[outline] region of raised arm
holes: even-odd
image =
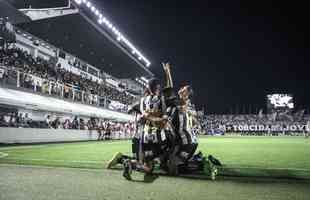
[[[171,67],[169,63],[162,63],[163,68],[165,73],[166,83],[166,87],[169,88],[173,88],[173,83],[171,73]]]

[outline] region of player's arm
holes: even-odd
[[[156,112],[146,111],[144,113],[143,111],[142,117],[143,119],[153,122],[157,123],[161,123],[163,121],[162,114],[160,112]]]
[[[169,63],[162,63],[163,68],[165,73],[166,85],[167,88],[173,88],[173,84],[171,72],[171,67]]]

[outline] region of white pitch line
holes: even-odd
[[[34,159],[36,158],[30,159],[14,158],[7,158],[7,160],[14,160],[29,161],[40,161],[55,162],[71,163],[85,163],[100,164],[104,164],[104,161],[101,162],[97,161],[87,161],[83,160],[85,161],[81,160],[60,160],[44,159]]]
[[[0,150],[6,150],[23,149],[40,148],[49,147],[59,147],[57,146],[66,144],[71,145],[87,145],[90,143],[86,143],[82,142],[84,143],[53,143],[42,145],[32,145],[20,146],[4,147],[0,147]],[[102,142],[102,144],[107,145],[124,144],[124,141],[127,141],[125,140],[123,141],[116,141]],[[95,141],[94,143],[100,143]]]
[[[35,145],[33,146],[19,146],[5,147],[0,148],[0,150],[7,150],[22,149],[28,149],[35,148],[39,148],[48,147],[44,145]]]
[[[89,168],[78,168],[62,167],[58,167],[60,166],[55,167],[51,166],[37,165],[30,165],[16,164],[12,164],[0,163],[0,167],[10,167],[15,166],[13,167],[28,168],[47,169],[54,169],[71,170],[69,171],[76,170],[81,171],[98,172],[102,172],[102,170],[106,170],[105,168],[99,169],[93,168],[95,169]],[[110,174],[112,172],[114,172],[110,170]]]

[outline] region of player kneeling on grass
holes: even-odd
[[[192,130],[194,129],[192,115],[191,117],[189,106],[190,102],[190,98],[193,94],[192,88],[188,85],[184,85],[178,92],[178,98],[172,95],[170,98],[169,103],[167,103],[168,107],[164,118],[167,119],[167,125],[168,129],[173,136],[174,140],[171,144],[170,150],[169,157],[167,161],[166,167],[168,174],[173,175],[187,174],[200,173],[210,176],[213,181],[217,174],[217,169],[216,165],[221,165],[219,161],[212,156],[204,157],[200,151],[198,154],[194,155],[196,151],[198,146],[198,142],[196,136]]]
[[[165,134],[166,142],[161,144],[160,152],[158,151],[161,163],[161,169],[165,171],[170,175],[178,176],[184,174],[200,174],[209,176],[213,181],[217,174],[217,166],[221,166],[220,162],[212,156],[204,157],[200,151],[198,154],[194,155],[198,145],[196,135],[192,134],[191,128],[193,128],[190,121],[191,120],[188,113],[188,109],[186,102],[188,103],[189,97],[192,92],[190,86],[184,86],[179,92],[179,98],[174,97],[172,96],[167,99],[167,111],[163,117],[165,120]],[[119,163],[124,163],[124,176],[128,179],[130,179],[127,172],[131,170],[133,166],[139,169],[139,162],[118,152],[109,163],[108,168]],[[133,151],[135,149],[133,144]],[[140,171],[146,171],[145,169]]]
[[[123,176],[128,179],[132,179],[130,175],[132,168],[143,172],[147,174],[151,174],[153,170],[154,164],[154,159],[160,156],[162,149],[162,143],[164,142],[165,138],[162,133],[162,125],[163,121],[162,117],[163,111],[163,106],[162,99],[160,93],[160,85],[158,79],[154,79],[149,81],[148,89],[144,97],[141,98],[140,105],[140,111],[141,115],[138,124],[137,137],[137,141],[134,142],[134,146],[139,146],[139,152],[138,159],[134,159],[124,156],[120,154],[116,154],[107,167],[112,167],[115,163],[123,162],[124,168]],[[133,150],[137,151],[137,147],[133,147]]]

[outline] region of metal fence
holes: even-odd
[[[43,79],[28,73],[25,73],[16,68],[12,67],[9,68],[4,66],[0,66],[0,84],[11,86],[19,88],[23,88],[29,90],[33,92],[51,96],[72,101],[104,108],[109,109],[109,102],[112,102],[108,98],[101,96],[96,95],[89,92],[84,91],[80,90],[78,86],[73,85],[65,83],[65,84],[60,82]],[[121,110],[117,110],[115,111],[127,112],[127,106]]]

